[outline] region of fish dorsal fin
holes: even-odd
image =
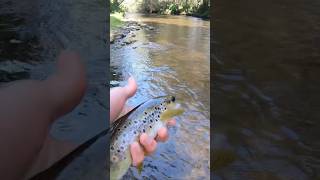
[[[109,133],[113,134],[115,129],[125,122],[130,115],[143,104],[146,102],[144,102],[138,105],[127,113],[121,117],[119,118],[111,124],[109,129]]]

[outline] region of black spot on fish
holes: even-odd
[[[134,135],[135,134],[138,132],[134,131]]]
[[[148,127],[152,128],[152,126],[150,126]]]
[[[154,120],[158,121],[158,119],[156,119]]]
[[[117,152],[120,153],[120,150],[118,148]]]
[[[143,123],[146,123],[145,119],[144,121],[143,119]]]
[[[134,123],[137,123],[137,121],[134,121]]]
[[[152,113],[152,117],[154,114],[155,113]]]
[[[144,113],[147,114],[147,112]]]
[[[160,118],[160,115],[156,116],[159,118]]]
[[[151,120],[150,118],[150,122],[153,122],[152,118]]]
[[[145,132],[145,129],[143,129],[143,132]]]
[[[131,125],[131,122],[129,122],[129,125]]]
[[[163,109],[166,110],[166,107]]]
[[[122,145],[121,147],[122,151],[124,148]]]
[[[120,131],[120,128],[118,128],[118,131]]]
[[[125,129],[127,126],[124,126]]]

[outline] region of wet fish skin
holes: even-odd
[[[175,98],[172,96],[166,96],[149,100],[140,106],[125,119],[114,127],[111,137],[110,150],[110,176],[111,180],[120,179],[127,171],[132,164],[132,160],[130,150],[130,146],[134,141],[138,141],[139,135],[142,133],[146,133],[149,137],[155,138],[159,129],[165,127],[166,121],[174,116],[179,115],[184,112],[175,102]]]

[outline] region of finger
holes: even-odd
[[[168,136],[169,137],[167,128],[163,127],[159,129],[156,139],[158,141],[164,142],[168,140]]]
[[[141,136],[140,134],[140,142],[143,146],[147,154],[152,154],[156,149],[157,143],[153,138],[147,137],[149,136],[145,133],[144,132]]]
[[[59,55],[57,63],[57,69],[56,73],[43,82],[48,88],[49,96],[53,105],[54,112],[53,113],[56,118],[66,113],[71,111],[77,104],[79,104],[85,92],[87,86],[86,81],[85,69],[84,65],[81,61],[80,55],[74,52],[68,51],[64,51]]]
[[[171,119],[167,121],[167,126],[175,126],[176,124],[176,120],[175,119]]]
[[[112,122],[117,118],[118,118],[120,114],[125,106],[127,99],[134,95],[135,91],[136,93],[137,85],[135,81],[131,76],[128,80],[128,84],[124,87],[116,87],[111,89],[110,92],[110,121]]]
[[[135,142],[131,144],[130,148],[132,160],[132,164],[133,166],[137,166],[143,162],[144,158],[144,153],[143,149],[138,142]]]
[[[121,118],[123,116],[129,112],[134,108],[130,106],[126,104],[126,106],[125,104],[120,114],[117,119]]]
[[[128,84],[124,87],[126,91],[127,95],[128,98],[133,96],[136,92],[137,88],[137,85],[135,79],[132,77],[131,76],[128,80]]]

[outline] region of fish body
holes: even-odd
[[[140,134],[145,133],[150,137],[155,138],[159,129],[165,127],[166,121],[175,116],[183,113],[183,111],[178,104],[175,103],[175,98],[172,96],[166,96],[149,100],[141,105],[137,108],[125,119],[116,121],[117,124],[113,127],[111,136],[110,151],[110,176],[111,180],[121,179],[123,175],[127,172],[132,163],[132,160],[130,150],[130,145],[135,141],[139,142],[139,138]]]

